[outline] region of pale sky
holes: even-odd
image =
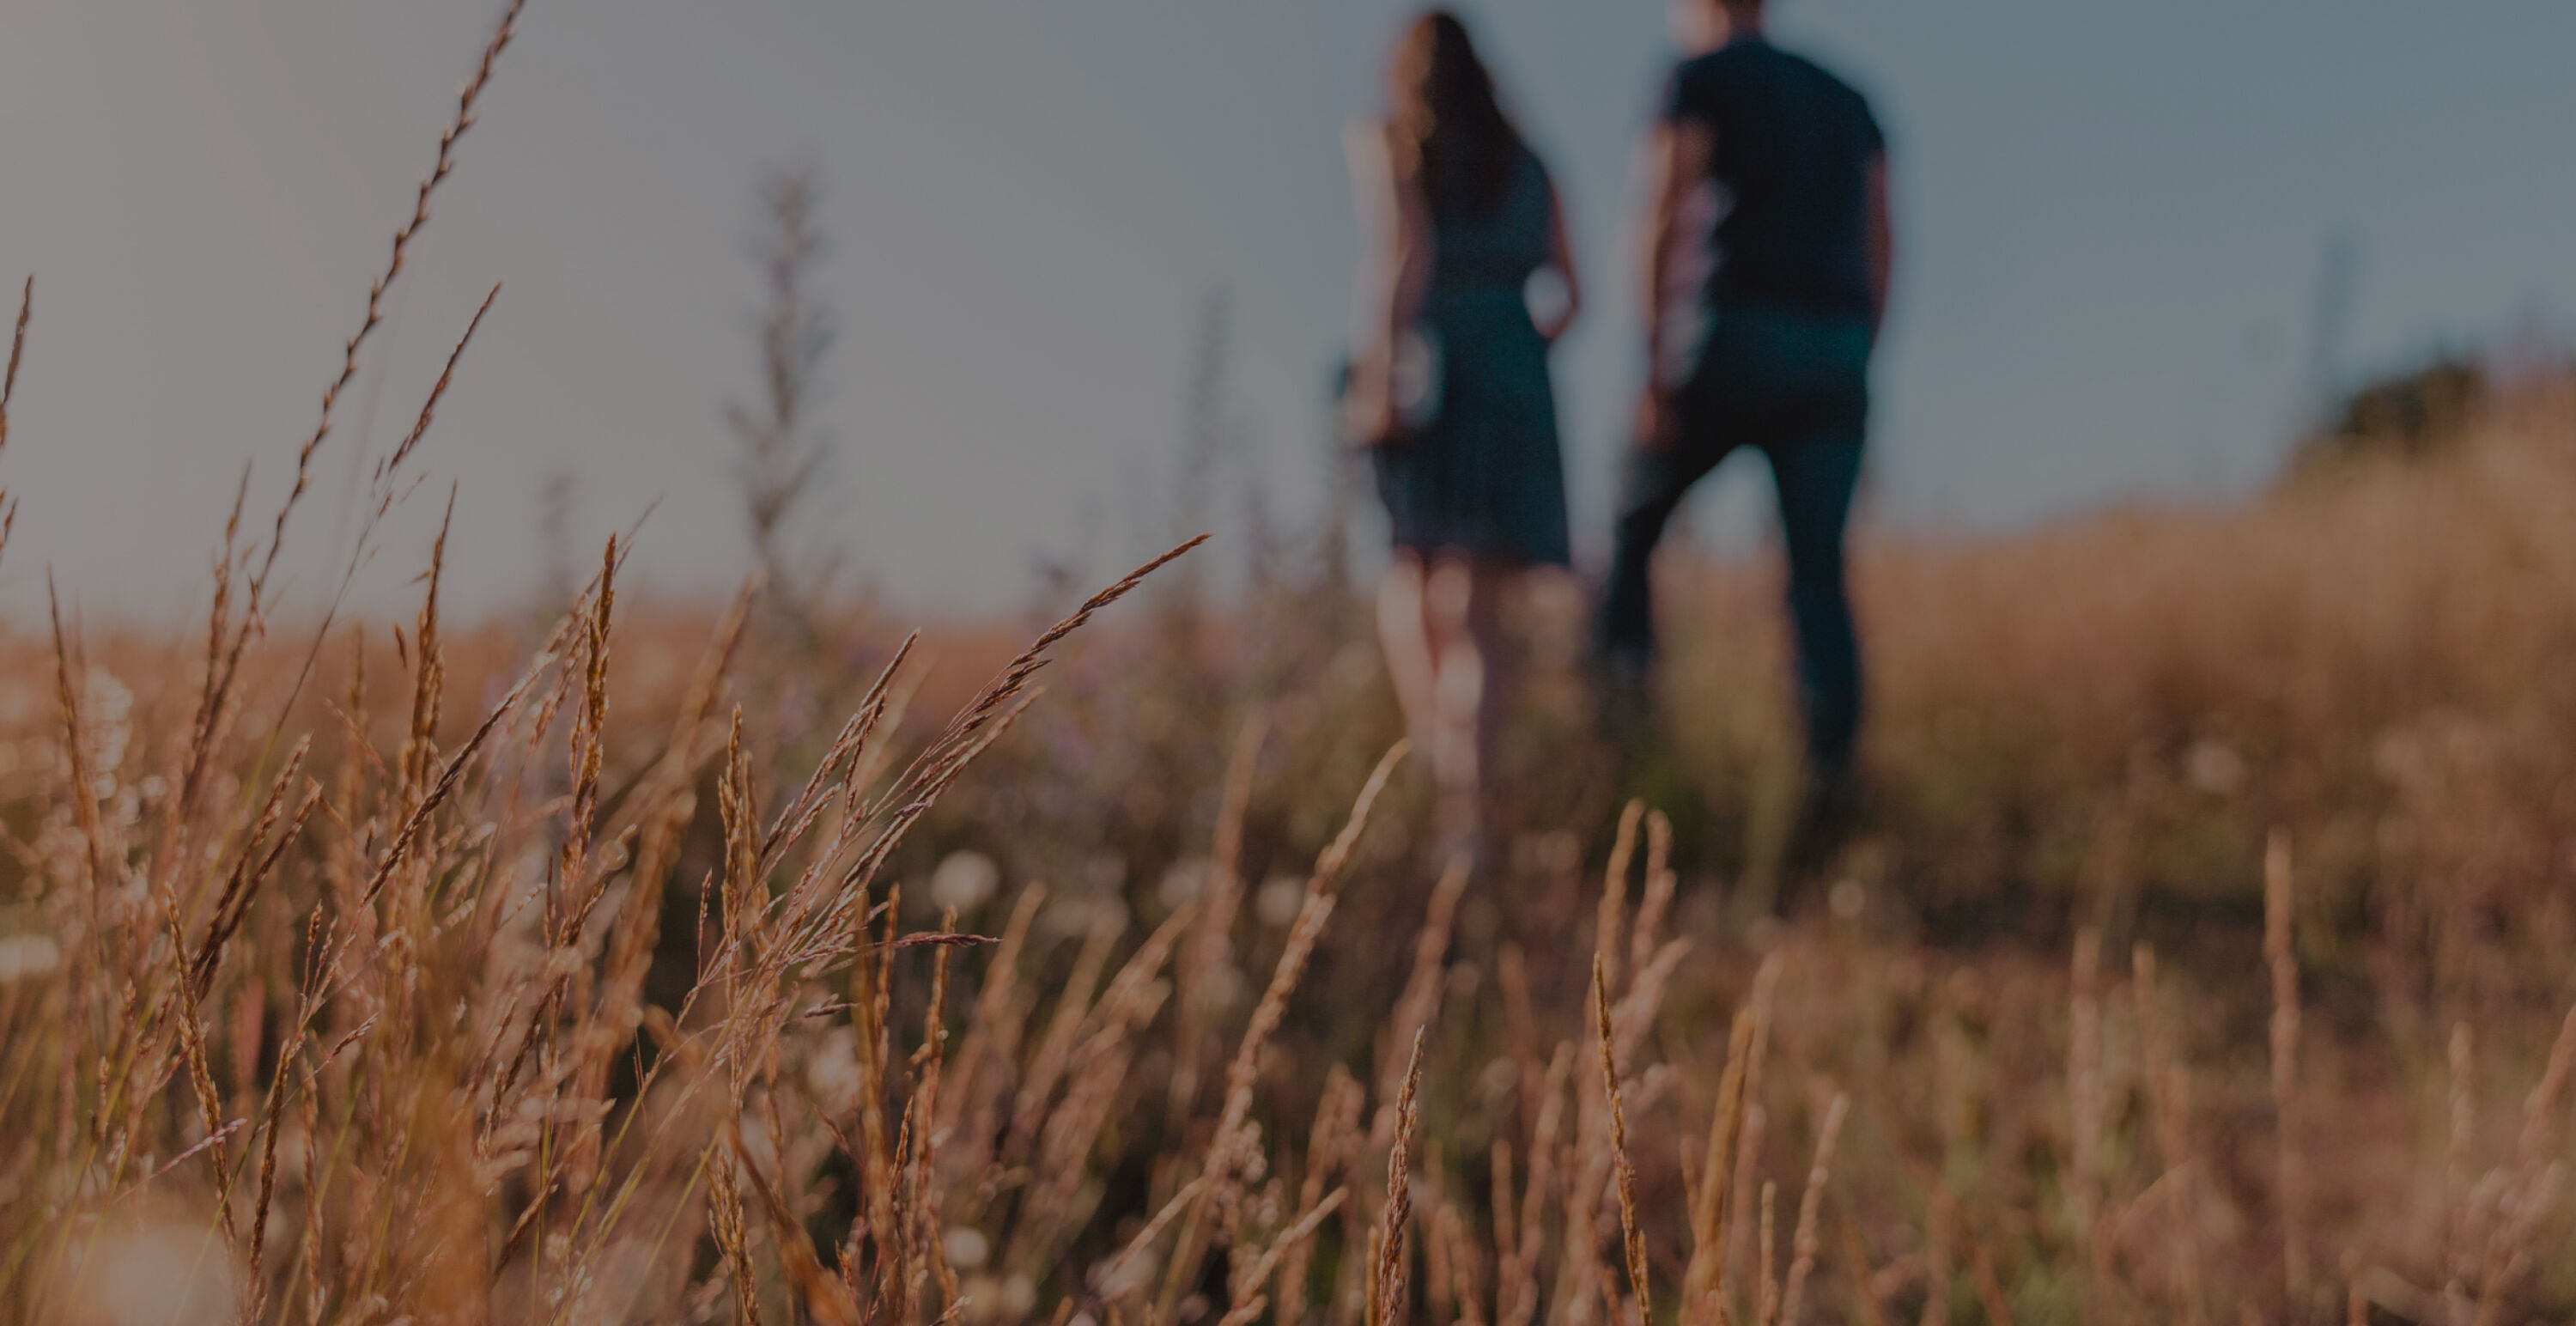
[[[1040,555],[1111,573],[1168,532],[1192,327],[1212,290],[1232,301],[1231,403],[1274,510],[1294,521],[1322,491],[1321,380],[1342,339],[1356,239],[1338,141],[1345,120],[1374,108],[1384,48],[1405,9],[1375,0],[533,0],[326,460],[298,537],[317,553],[334,539],[354,445],[390,446],[485,288],[505,287],[421,457],[435,487],[459,486],[452,584],[469,609],[521,602],[543,557],[538,492],[550,472],[577,475],[569,541],[582,557],[658,498],[635,563],[644,584],[677,593],[728,586],[747,564],[717,411],[748,383],[753,187],[764,163],[803,156],[821,166],[835,251],[823,278],[844,330],[829,367],[841,460],[818,532],[907,610],[944,617],[1017,607]],[[1874,98],[1896,150],[1902,274],[1880,382],[1870,509],[1885,523],[2001,530],[2129,498],[2241,494],[2271,473],[2302,399],[2323,254],[2342,235],[2359,258],[2341,360],[2355,369],[2576,314],[2576,4],[2518,0],[2440,7],[2389,0],[1777,0],[1779,39],[1832,63]],[[91,616],[158,617],[202,602],[206,563],[242,462],[256,457],[253,511],[266,512],[496,7],[490,0],[0,0],[0,276],[37,275],[37,315],[0,481],[25,502],[0,575],[0,600],[25,621],[48,567]],[[1618,430],[1633,384],[1627,152],[1667,55],[1658,0],[1491,0],[1462,6],[1567,196],[1594,303],[1557,360],[1579,544],[1597,559]],[[1760,532],[1749,470],[1729,477],[1698,523],[1716,538]],[[371,585],[394,594],[427,547],[417,521],[397,529]]]

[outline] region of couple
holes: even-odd
[[[1793,853],[1818,848],[1848,807],[1862,697],[1858,649],[1844,586],[1844,529],[1862,459],[1869,355],[1886,301],[1891,251],[1883,138],[1863,98],[1822,69],[1765,41],[1763,0],[1674,0],[1675,31],[1685,55],[1666,87],[1653,131],[1642,272],[1646,377],[1624,479],[1600,641],[1614,696],[1640,696],[1654,644],[1648,562],[1667,521],[1691,485],[1739,446],[1762,450],[1775,478],[1786,545],[1808,788]],[[1515,130],[1459,19],[1435,9],[1409,24],[1391,61],[1388,118],[1354,136],[1354,176],[1370,258],[1359,280],[1360,349],[1346,402],[1351,432],[1369,444],[1396,547],[1379,603],[1380,632],[1403,708],[1440,788],[1440,853],[1475,850],[1482,840],[1483,768],[1503,702],[1500,596],[1524,569],[1569,563],[1566,502],[1547,352],[1581,305],[1562,209],[1546,169]],[[1540,321],[1524,290],[1541,269],[1554,269],[1560,293]],[[1667,299],[1676,278],[1696,288]]]

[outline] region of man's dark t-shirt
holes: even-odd
[[[1884,139],[1864,97],[1816,64],[1757,39],[1743,39],[1681,64],[1670,80],[1661,113],[1665,123],[1701,126],[1713,133],[1712,177],[1719,190],[1720,219],[1715,229],[1707,298],[1712,305],[1743,301],[1777,303],[1815,311],[1869,316],[1875,303],[1866,246],[1868,166],[1884,152]]]

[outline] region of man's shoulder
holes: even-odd
[[[1676,63],[1667,86],[1668,113],[1732,103],[1743,97],[1764,100],[1785,95],[1796,96],[1807,105],[1815,105],[1820,91],[1824,102],[1844,107],[1849,117],[1875,125],[1875,117],[1867,97],[1854,86],[1813,59],[1759,38],[1733,42]]]
[[[1866,104],[1866,97],[1848,81],[1821,63],[1803,54],[1773,46],[1765,46],[1783,66],[1795,71],[1796,75],[1828,88],[1839,96]]]
[[[1769,47],[1780,71],[1821,91],[1828,102],[1839,104],[1845,117],[1869,126],[1868,132],[1875,134],[1876,119],[1869,98],[1851,83],[1822,64],[1804,55],[1774,47]]]
[[[1851,85],[1815,60],[1761,38],[1734,41],[1700,54],[1685,58],[1675,66],[1674,79],[1685,82],[1702,82],[1759,79],[1789,79],[1820,83],[1855,98],[1861,96]]]
[[[1715,77],[1736,76],[1748,71],[1761,61],[1761,52],[1769,50],[1767,42],[1735,41],[1683,58],[1675,66],[1674,77],[1682,81],[1702,81]]]

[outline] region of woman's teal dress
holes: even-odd
[[[1438,413],[1428,425],[1373,450],[1378,489],[1390,516],[1394,546],[1424,554],[1454,552],[1524,564],[1566,565],[1569,557],[1566,499],[1547,344],[1533,324],[1525,293],[1528,279],[1552,257],[1553,193],[1542,163],[1526,149],[1497,205],[1481,213],[1463,199],[1464,189],[1433,191],[1432,268],[1418,322],[1438,342],[1442,373]]]

